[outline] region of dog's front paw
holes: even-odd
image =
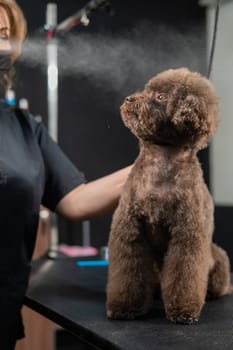
[[[166,310],[166,315],[167,319],[174,323],[177,323],[189,325],[195,324],[199,321],[200,309],[199,307],[193,308],[195,307],[187,307],[173,308],[171,307]]]
[[[107,318],[111,319],[120,320],[133,320],[137,318],[138,317],[143,316],[149,311],[145,308],[135,308],[123,307],[118,306],[116,307],[108,307],[107,310]]]
[[[140,315],[133,311],[125,311],[117,310],[115,311],[111,310],[107,310],[107,316],[109,319],[122,320],[133,320],[138,316]]]

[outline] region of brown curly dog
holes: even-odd
[[[213,225],[213,201],[203,180],[203,175],[196,153],[206,146],[210,138],[216,130],[218,123],[218,101],[210,82],[199,74],[184,68],[161,72],[147,83],[144,90],[127,97],[121,107],[121,114],[124,123],[139,140],[140,151],[125,186],[118,206],[113,217],[109,242],[109,269],[107,291],[107,317],[114,319],[133,319],[148,312],[152,306],[155,293],[159,288],[164,305],[167,318],[174,322],[189,324],[197,322],[207,294],[215,298],[231,293],[229,260],[224,250],[212,243]]]

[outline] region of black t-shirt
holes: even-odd
[[[38,223],[40,203],[53,211],[60,200],[70,191],[86,181],[78,170],[64,154],[57,144],[52,140],[43,124],[36,121],[28,112],[10,108],[0,101],[0,329],[16,322],[19,317],[24,295],[27,287],[30,269],[30,263],[34,247]]]

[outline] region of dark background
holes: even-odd
[[[100,177],[132,163],[137,155],[138,151],[137,141],[124,126],[120,117],[119,108],[122,101],[128,94],[142,88],[146,81],[161,70],[185,66],[205,74],[207,70],[206,57],[205,8],[199,6],[196,0],[158,1],[146,0],[138,2],[131,0],[112,0],[112,14],[102,11],[91,15],[89,27],[78,26],[59,41],[59,45],[64,45],[70,38],[74,44],[76,38],[82,38],[91,47],[100,43],[99,38],[108,37],[107,43],[98,59],[104,65],[109,65],[108,44],[118,49],[116,40],[127,38],[128,42],[136,43],[143,48],[144,55],[132,52],[131,44],[121,53],[119,74],[123,74],[124,78],[122,83],[116,86],[114,76],[110,78],[102,73],[95,75],[88,74],[88,64],[91,71],[93,62],[87,54],[85,70],[74,74],[71,66],[68,74],[59,74],[59,143],[62,149],[80,170],[84,172],[88,181]],[[17,66],[16,89],[17,97],[27,97],[30,103],[30,109],[33,114],[42,116],[45,124],[47,124],[47,90],[46,66],[37,67],[18,62]],[[45,20],[45,12],[47,1],[41,0],[19,0],[28,22],[28,38],[40,38],[41,46],[38,50],[38,55],[46,49],[46,34],[37,30],[43,27]],[[107,244],[111,215],[91,221],[91,239],[92,245],[99,247]],[[59,219],[60,241],[72,244],[81,244],[81,225]],[[222,208],[217,213],[216,231],[215,238],[220,243],[232,254],[229,242],[231,229],[226,224],[225,216],[230,214]],[[59,22],[63,20],[86,4],[86,1],[69,0],[57,1]],[[203,168],[206,181],[209,185],[209,157],[208,150],[200,152],[200,158]],[[72,57],[78,52],[76,48],[68,53],[78,65],[79,57]],[[119,69],[117,59],[112,60],[112,71]],[[60,62],[60,68],[62,72],[64,62]],[[125,64],[121,64],[125,58]],[[225,228],[221,225],[225,222]]]

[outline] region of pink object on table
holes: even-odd
[[[84,247],[86,246],[78,246],[72,245],[61,244],[58,249],[60,252],[70,257],[78,257],[83,256],[81,257],[88,256],[93,256],[98,255],[98,250],[95,248],[90,246]]]

